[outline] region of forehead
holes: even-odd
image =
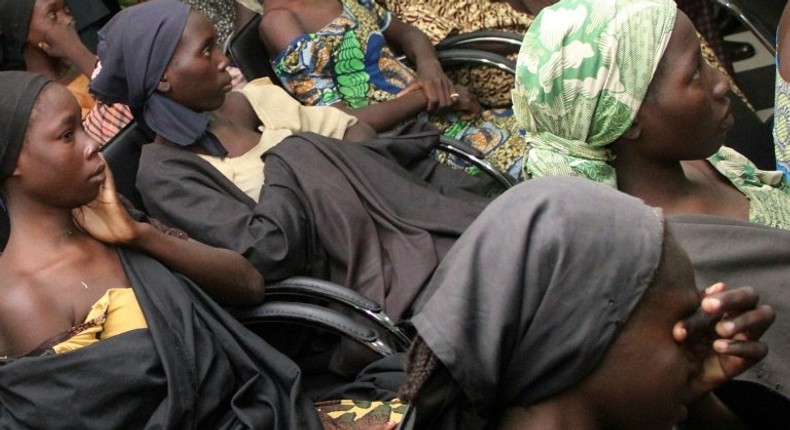
[[[184,45],[189,45],[202,44],[208,39],[215,37],[215,31],[213,26],[207,18],[201,13],[193,10],[189,14],[186,24],[179,43],[179,49]]]
[[[30,118],[28,124],[28,132],[57,123],[61,119],[76,112],[79,119],[81,110],[76,99],[66,88],[59,84],[55,83],[49,83],[43,87],[36,100],[31,111]],[[46,118],[48,121],[37,121],[38,118]]]
[[[47,10],[51,8],[65,8],[65,0],[35,0],[35,10]]]
[[[680,66],[685,61],[689,59],[695,59],[700,49],[700,42],[695,29],[689,18],[682,12],[678,11],[675,24],[666,49],[661,61],[660,67],[666,69]]]

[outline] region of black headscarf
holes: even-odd
[[[0,41],[2,49],[0,53],[0,71],[11,70],[25,70],[26,68],[23,54],[23,50],[29,31],[29,27],[35,0],[0,0]]]
[[[15,168],[20,151],[23,144],[29,117],[38,96],[42,89],[51,79],[39,74],[21,71],[0,71],[0,183],[12,174]],[[0,252],[4,249],[10,233],[10,225],[6,208],[4,202],[0,199]]]
[[[529,405],[552,396],[575,385],[594,370],[653,279],[660,260],[663,240],[663,223],[659,212],[636,199],[609,187],[580,178],[552,177],[531,180],[515,187],[493,201],[461,237],[439,266],[429,286],[433,293],[412,320],[419,334],[452,375],[471,403],[471,415],[448,427],[475,428],[470,423],[488,420],[504,406]],[[460,411],[449,410],[446,415],[457,417]]]
[[[123,103],[130,107],[136,119],[169,141],[182,146],[201,144],[211,155],[224,156],[227,152],[216,138],[208,130],[208,118],[203,114],[184,107],[156,90],[178,45],[189,15],[190,7],[176,0],[152,0],[126,9],[117,14],[99,33],[99,42],[97,51],[99,62],[91,80],[91,92],[99,99],[107,103]]]
[[[11,175],[14,171],[19,153],[23,144],[30,114],[36,99],[41,90],[51,79],[39,74],[20,71],[2,71],[0,75],[0,182]]]

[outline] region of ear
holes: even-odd
[[[160,92],[166,93],[170,91],[171,87],[171,86],[167,80],[166,76],[165,75],[160,81],[157,86],[157,90]]]
[[[622,138],[630,140],[638,140],[641,135],[642,130],[641,125],[636,118],[631,126],[621,137]]]

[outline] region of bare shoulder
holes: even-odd
[[[259,28],[259,35],[262,41],[267,47],[271,54],[278,52],[284,49],[295,39],[307,32],[296,12],[284,7],[276,7],[278,8],[266,9],[262,16]]]

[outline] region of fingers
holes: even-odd
[[[718,353],[738,357],[751,363],[755,363],[763,359],[767,354],[769,350],[768,345],[762,342],[754,341],[742,341],[731,339],[718,339],[713,344],[713,349]]]
[[[736,338],[740,340],[755,340],[759,339],[775,320],[776,315],[774,309],[768,305],[760,305],[753,309],[743,313],[731,316],[727,316],[717,323],[715,330],[718,335],[724,338]]]
[[[704,311],[711,315],[723,315],[727,313],[743,311],[755,308],[759,300],[759,296],[753,288],[749,287],[742,287],[733,290],[717,292],[706,296],[702,301],[701,306]]]

